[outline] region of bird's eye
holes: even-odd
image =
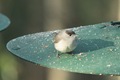
[[[73,34],[68,34],[70,36]]]

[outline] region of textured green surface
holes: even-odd
[[[14,54],[24,59],[49,68],[56,68],[62,70],[73,72],[83,73],[88,74],[100,74],[116,75],[120,75],[120,27],[119,29],[120,22],[109,22],[105,23],[97,24],[94,25],[82,26],[74,28],[69,28],[72,29],[78,35],[79,41],[78,47],[75,49],[73,53],[75,55],[66,54],[62,54],[59,59],[57,56],[56,58],[57,52],[54,47],[53,42],[54,32],[58,32],[57,31],[45,32],[38,33],[26,35],[12,40],[7,44],[7,49]]]
[[[8,19],[9,18],[4,15],[0,13],[0,31],[5,30],[3,29],[7,28],[10,23],[10,20]]]

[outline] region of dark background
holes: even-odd
[[[120,4],[120,0],[88,0],[90,1],[82,0],[0,0],[0,12],[4,14],[10,18],[11,22],[10,26],[4,31],[0,33],[0,80],[120,80],[120,76],[100,76],[83,74],[73,73],[63,71],[54,69],[50,69],[28,62],[17,57],[8,52],[5,47],[6,43],[12,39],[21,36],[38,32],[49,31],[51,30],[62,29],[73,27],[77,27],[83,25],[97,24],[98,23],[112,21],[118,21],[120,18]]]

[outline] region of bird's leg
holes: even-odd
[[[59,56],[63,53],[60,53],[58,50],[57,53],[57,55],[55,55],[59,58],[61,57]]]

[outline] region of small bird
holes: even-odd
[[[60,31],[55,35],[54,40],[54,45],[55,49],[61,52],[62,53],[68,53],[73,51],[77,46],[78,42],[77,43],[78,40],[76,35],[74,31],[70,30],[62,30]]]

